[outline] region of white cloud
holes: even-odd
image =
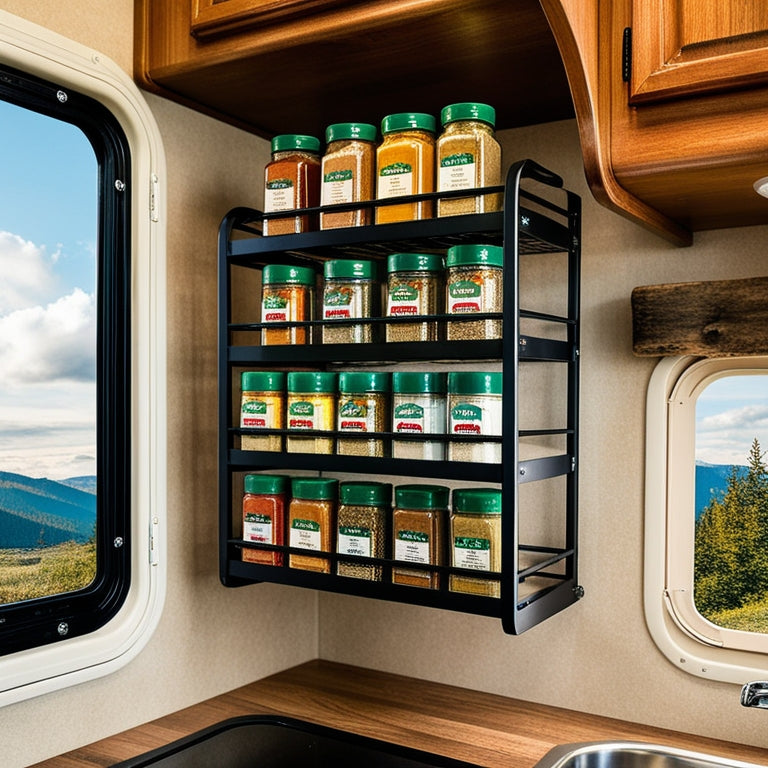
[[[5,315],[13,311],[41,303],[51,298],[55,282],[51,270],[51,263],[57,259],[57,255],[52,259],[47,256],[46,249],[9,232],[0,230],[0,274],[3,278],[0,282],[0,315]]]
[[[754,404],[731,409],[703,418],[699,423],[699,431],[714,431],[726,429],[756,429],[768,427],[768,404]]]
[[[0,380],[10,385],[19,384],[52,383],[58,381],[92,381],[95,376],[96,334],[95,297],[77,288],[69,294],[45,306],[34,306],[17,310],[0,318]]]

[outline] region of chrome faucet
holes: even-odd
[[[768,709],[768,681],[754,681],[744,685],[741,691],[741,702],[742,706]]]

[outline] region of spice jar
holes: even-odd
[[[449,248],[446,255],[446,290],[447,314],[501,313],[503,309],[502,293],[503,277],[503,248],[492,245],[460,245]],[[502,319],[487,319],[474,321],[447,322],[447,340],[469,340],[502,338]]]
[[[271,264],[264,267],[262,274],[262,302],[261,321],[263,325],[261,332],[261,341],[262,345],[297,344],[309,343],[311,334],[308,327],[300,326],[269,328],[270,323],[305,322],[314,320],[314,296],[315,272],[310,268]]]
[[[331,553],[333,535],[335,528],[335,515],[338,481],[331,478],[302,478],[292,478],[292,496],[289,506],[289,547]],[[331,572],[330,561],[328,557],[291,554],[289,558],[289,567],[294,568],[329,573]]]
[[[434,192],[435,138],[436,124],[433,116],[421,113],[401,113],[385,116],[381,125],[383,140],[377,150],[376,196],[378,200]],[[433,201],[428,200],[394,205],[376,206],[376,223],[383,223],[431,218],[433,214]]]
[[[284,545],[284,523],[289,477],[278,475],[247,474],[244,479],[243,514],[243,541],[280,545]],[[271,565],[283,565],[284,559],[282,552],[255,549],[243,547],[242,554],[242,561]]]
[[[376,432],[381,433],[387,430],[389,423],[389,398],[391,374],[380,372],[341,372],[339,376],[339,392],[337,412],[337,426],[339,434],[337,440],[337,454],[381,457],[385,454],[383,438],[346,437],[341,435]]]
[[[470,570],[501,572],[501,526],[502,498],[500,489],[486,488],[454,489],[451,519],[452,566]],[[500,581],[485,577],[451,574],[449,580],[449,590],[493,597],[500,597]]]
[[[337,375],[331,372],[289,372],[287,378],[287,431],[299,433],[308,430],[333,431],[335,426],[335,414]],[[298,452],[324,454],[332,454],[334,447],[333,437],[321,436],[295,436],[289,435],[286,439],[286,452]]]
[[[447,374],[438,372],[419,372],[404,371],[392,373],[392,432],[404,434],[446,434],[446,400]],[[431,440],[420,441],[392,440],[393,457],[398,458],[428,460],[445,460],[445,442]]]
[[[370,343],[374,336],[371,324],[365,323],[348,324],[337,322],[343,319],[351,319],[370,318],[378,315],[379,307],[377,285],[375,281],[375,263],[368,261],[338,260],[325,261],[322,319],[331,322],[322,326],[322,343]]]
[[[286,134],[273,137],[271,144],[271,161],[265,167],[264,213],[287,211],[318,206],[320,198],[320,179],[321,163],[319,155],[320,142],[316,137],[301,135]],[[275,235],[301,233],[316,229],[316,217],[309,215],[297,215],[263,220],[263,235]]]
[[[449,490],[446,486],[432,485],[404,485],[395,487],[395,507],[393,511],[393,547],[395,560],[430,565],[442,565],[442,528],[445,523],[449,497]],[[393,567],[392,583],[435,589],[439,588],[439,574],[429,569],[418,569]]]
[[[437,192],[494,186],[501,185],[501,148],[494,135],[495,109],[489,105],[477,103],[457,103],[445,107],[441,112],[441,121],[444,129],[437,142]],[[501,210],[502,204],[502,193],[476,195],[471,197],[443,198],[438,199],[438,216],[479,213]]]
[[[275,430],[284,428],[285,418],[284,400],[285,376],[284,372],[242,372],[241,377],[241,406],[240,427],[244,429]],[[244,433],[241,437],[241,450],[282,451],[284,438],[278,434],[254,435]]]
[[[321,205],[344,204],[372,200],[374,195],[375,146],[376,126],[362,123],[342,123],[328,126],[326,133],[327,148],[322,160]],[[320,213],[320,229],[326,229],[366,225],[371,223],[371,208],[360,208],[347,211]]]
[[[387,284],[387,316],[396,318],[400,317],[436,315],[442,311],[443,306],[441,290],[442,284],[443,260],[440,255],[421,253],[397,253],[388,255],[387,266],[388,273]],[[386,341],[433,341],[438,339],[438,324],[436,320],[415,323],[386,323]]]
[[[386,524],[391,507],[392,485],[375,482],[344,482],[339,487],[338,529],[336,550],[338,555],[353,555],[361,557],[380,558],[385,557]],[[374,581],[382,581],[382,567],[378,565],[359,564],[352,560],[339,560],[336,574]]]
[[[502,432],[502,373],[458,371],[448,373],[448,399],[449,431],[452,436],[470,435],[487,435],[500,436]],[[448,451],[449,460],[457,461],[499,463],[501,459],[501,442],[472,442],[450,441]]]

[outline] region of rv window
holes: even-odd
[[[768,468],[768,358],[668,359],[659,364],[649,387],[646,502],[646,611],[652,633],[673,662],[692,673],[740,683],[751,674],[764,674],[768,664]]]

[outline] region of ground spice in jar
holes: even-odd
[[[395,488],[395,507],[393,511],[393,552],[395,560],[421,564],[442,565],[442,528],[445,523],[449,497],[449,490],[446,486],[430,485],[403,485]],[[439,574],[429,569],[418,569],[393,567],[392,576],[393,583],[433,589],[439,588]]]
[[[381,126],[383,140],[377,150],[376,173],[376,198],[380,200],[390,198],[434,192],[435,138],[436,123],[432,115],[420,113],[400,113],[384,117]],[[429,200],[376,207],[376,224],[401,221],[426,219],[433,217],[433,202]]]
[[[429,316],[441,313],[443,308],[442,289],[443,257],[436,254],[414,253],[397,253],[388,255],[387,266],[387,317]],[[421,322],[407,323],[386,323],[386,342],[411,341],[433,341],[438,339],[438,323],[434,320],[425,320]]]
[[[337,543],[336,550],[339,555],[354,555],[363,557],[380,558],[385,557],[385,550],[387,518],[391,510],[392,488],[390,484],[367,482],[345,482],[339,486],[339,497]],[[362,564],[356,563],[352,560],[339,560],[337,567],[338,575],[374,581],[382,581],[382,567],[378,565]]]
[[[247,429],[269,430],[284,429],[285,423],[285,372],[242,372],[241,377],[241,406],[240,427]],[[280,452],[283,448],[283,437],[278,434],[268,434],[262,435],[242,434],[240,440],[242,450],[254,450]]]
[[[446,434],[446,400],[447,374],[438,372],[423,372],[404,371],[392,373],[392,432],[402,434]],[[444,460],[446,452],[445,442],[433,441],[392,440],[392,457],[399,458],[425,460]]]
[[[503,285],[503,248],[492,245],[462,245],[449,248],[446,255],[446,290],[447,314],[458,315],[481,313],[501,313],[503,309],[502,289]],[[457,340],[497,339],[502,337],[502,319],[487,319],[475,321],[447,322],[447,340]]]
[[[502,373],[459,371],[448,373],[448,401],[449,431],[450,435],[487,435],[500,436],[502,432]],[[501,442],[470,442],[450,441],[448,451],[448,459],[454,461],[499,463],[501,459]]]
[[[314,298],[315,272],[310,268],[271,264],[264,267],[262,274],[262,296],[261,319],[263,326],[261,330],[261,341],[262,345],[299,344],[309,343],[311,336],[309,328],[302,326],[270,328],[269,323],[306,322],[314,319]]]
[[[244,478],[243,515],[243,541],[280,545],[284,545],[284,527],[286,504],[286,495],[290,478],[279,475],[270,475],[248,474]],[[242,551],[242,561],[270,565],[283,565],[284,557],[282,552],[253,549],[244,547]]]
[[[335,427],[335,412],[337,385],[337,374],[330,372],[290,372],[287,377],[287,431],[298,433],[309,430],[333,431]],[[332,437],[288,435],[286,439],[286,452],[329,454],[334,453],[334,441]]]
[[[331,552],[334,531],[338,481],[330,478],[292,478],[292,496],[289,506],[289,547],[314,551]],[[326,557],[291,554],[289,558],[289,567],[294,568],[329,573],[331,572],[330,560]]]
[[[441,119],[444,129],[437,142],[437,192],[494,186],[501,185],[501,148],[494,135],[495,111],[492,106],[476,103],[457,103],[445,107],[441,112]],[[502,193],[482,194],[471,197],[438,199],[438,216],[446,216],[502,210]]]
[[[310,136],[287,134],[273,137],[271,144],[272,158],[265,168],[264,213],[285,211],[318,206],[320,199],[320,179],[321,163],[319,155],[320,142],[317,138]],[[263,220],[263,235],[291,234],[311,231],[317,228],[316,216],[300,215]]]
[[[497,572],[501,572],[501,549],[502,499],[500,490],[491,488],[454,489],[451,519],[451,538],[452,566],[465,569]],[[449,580],[449,590],[492,597],[500,597],[500,581],[485,577],[451,574]]]
[[[389,395],[391,387],[391,374],[382,372],[341,372],[339,376],[339,394],[337,408],[337,454],[381,457],[385,455],[384,438],[366,438],[362,436],[366,433],[387,431],[389,424]],[[351,438],[346,435],[357,435]]]
[[[343,123],[328,126],[326,133],[327,148],[322,163],[321,205],[344,204],[374,199],[375,146],[376,126],[362,123]],[[360,208],[355,210],[324,213],[320,213],[320,229],[326,229],[366,225],[371,223],[371,208]]]
[[[324,264],[324,280],[322,318],[327,323],[322,326],[322,343],[371,343],[374,335],[371,323],[346,324],[339,321],[346,319],[359,318],[370,318],[379,314],[378,287],[375,279],[376,265],[371,261],[331,260]]]

